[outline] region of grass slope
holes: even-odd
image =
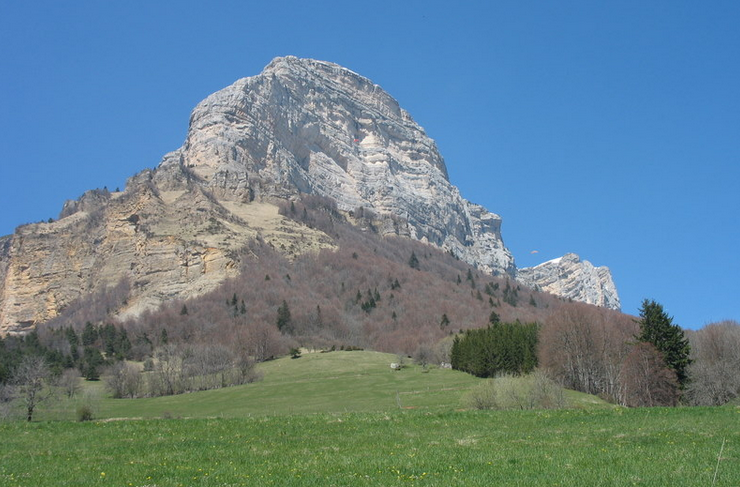
[[[284,358],[259,364],[259,370],[265,375],[262,381],[242,386],[166,397],[138,399],[106,399],[102,383],[87,383],[88,392],[92,392],[98,397],[93,403],[94,417],[99,418],[160,418],[164,416],[193,418],[198,417],[237,417],[315,413],[392,411],[400,409],[451,410],[461,407],[460,399],[463,394],[482,380],[468,374],[447,369],[431,368],[425,373],[420,366],[411,365],[400,371],[390,370],[390,364],[397,361],[396,355],[367,351],[337,351],[329,353],[307,353],[297,359]],[[39,411],[38,419],[75,419],[76,402],[61,401],[52,408]],[[569,391],[568,401],[576,407],[609,407],[606,403],[595,397]]]
[[[96,485],[136,486],[240,486],[261,485],[290,486],[479,486],[502,485],[541,486],[740,486],[740,410],[734,408],[617,409],[538,411],[460,411],[438,412],[411,410],[388,413],[354,413],[172,420],[167,419],[78,423],[72,422],[0,423],[0,485],[34,487]]]

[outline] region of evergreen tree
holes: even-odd
[[[82,335],[82,346],[90,346],[94,344],[97,340],[99,335],[98,336],[98,331],[89,320],[85,325]]]
[[[685,387],[688,377],[688,367],[691,363],[689,342],[681,328],[673,323],[673,318],[666,313],[661,305],[654,301],[645,299],[640,309],[640,333],[637,337],[638,341],[650,343],[662,354],[667,367],[674,371],[681,387]]]
[[[114,355],[116,350],[117,336],[117,331],[114,325],[109,323],[100,328],[99,335],[102,340],[103,344],[103,349],[106,355],[106,356],[110,357]]]
[[[79,344],[79,338],[78,336],[72,327],[67,327],[65,330],[65,334],[68,341],[70,345],[70,347],[77,347]]]
[[[286,332],[290,329],[292,320],[290,310],[287,303],[284,299],[281,306],[278,309],[277,322],[277,326],[280,331],[284,331]]]
[[[98,380],[100,376],[99,368],[105,364],[105,360],[99,351],[92,347],[85,347],[80,370],[84,378],[88,380]]]
[[[320,305],[316,305],[316,313],[315,324],[320,328],[324,327],[323,326],[323,320]]]
[[[116,349],[116,353],[120,359],[129,358],[132,346],[130,340],[127,333],[125,329],[121,329],[118,335]]]
[[[412,252],[412,253],[408,263],[411,268],[418,270],[420,269],[420,266],[419,261],[417,257],[413,251]]]

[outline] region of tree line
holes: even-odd
[[[652,300],[644,300],[637,320],[615,312],[577,303],[561,308],[542,324],[500,323],[493,312],[490,324],[484,328],[467,330],[455,336],[450,353],[453,368],[481,377],[493,377],[528,374],[537,368],[565,387],[599,396],[609,401],[627,406],[720,405],[740,397],[740,325],[732,321],[709,325],[698,331],[686,332],[676,325],[660,304]]]

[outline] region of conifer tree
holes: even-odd
[[[682,389],[686,385],[688,377],[688,367],[691,363],[689,342],[681,328],[673,323],[673,319],[664,311],[662,305],[652,300],[645,299],[640,309],[640,333],[637,339],[642,342],[651,343],[662,355],[667,367],[674,371]]]
[[[290,328],[292,320],[290,310],[287,303],[284,299],[281,306],[278,309],[277,326],[280,331],[288,331]]]
[[[82,335],[82,344],[85,346],[89,346],[94,344],[98,338],[98,331],[92,323],[89,320],[85,325]]]
[[[420,266],[419,261],[417,257],[413,251],[412,252],[412,253],[408,263],[411,268],[418,270],[420,269]]]

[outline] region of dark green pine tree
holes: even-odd
[[[637,338],[641,342],[651,343],[663,356],[666,365],[676,373],[679,384],[682,388],[686,385],[688,377],[688,367],[691,363],[690,354],[690,345],[682,329],[677,325],[673,324],[673,319],[663,310],[663,306],[652,300],[645,299],[640,309],[640,333]]]
[[[90,346],[94,344],[97,340],[99,335],[98,336],[98,331],[92,323],[89,320],[85,325],[82,335],[82,346]]]
[[[412,253],[408,263],[411,268],[418,270],[420,269],[420,264],[418,259],[414,252],[412,250]]]
[[[278,308],[277,321],[277,326],[280,331],[286,332],[290,330],[292,320],[290,310],[287,303],[284,299],[282,305]]]

